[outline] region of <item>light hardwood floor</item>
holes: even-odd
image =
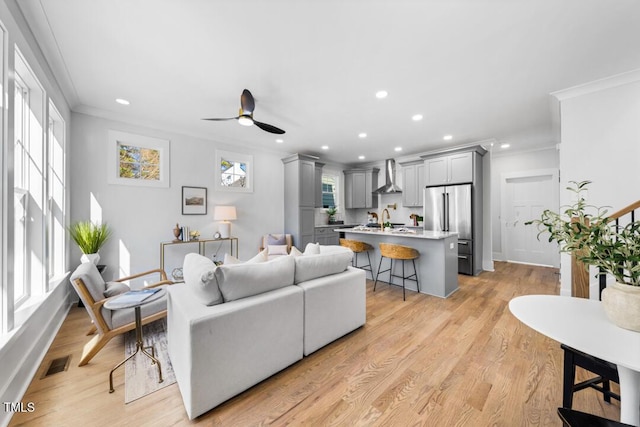
[[[508,302],[513,297],[526,294],[557,294],[559,290],[557,269],[496,262],[496,272],[483,272],[479,277],[460,276],[460,290],[446,300],[410,292],[403,303],[401,288],[380,284],[374,294],[370,280],[367,291],[367,322],[365,326],[340,339],[191,422],[187,420],[177,383],[125,406],[122,368],[114,374],[115,393],[108,394],[108,372],[124,355],[122,336],[115,339],[86,366],[77,367],[89,322],[85,309],[73,307],[22,401],[35,403],[36,412],[15,414],[10,425],[49,426],[115,426],[132,424],[164,426],[198,424],[228,426],[276,425],[485,426],[561,426],[555,410],[561,404],[562,354],[558,344],[521,324],[508,310]],[[585,390],[576,394],[574,408],[619,420],[619,403],[605,404],[594,390]],[[72,353],[71,365],[68,371],[39,379],[49,360]]]

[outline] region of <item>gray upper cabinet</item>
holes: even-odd
[[[345,178],[345,208],[349,209],[362,208],[377,208],[378,202],[378,198],[372,194],[377,185],[379,168],[372,168],[370,169],[361,169],[347,170],[343,171]]]
[[[423,201],[424,195],[423,190],[425,186],[425,161],[416,161],[415,162],[405,163],[401,164],[402,168],[402,194],[403,206],[408,207],[419,207],[423,206]]]
[[[441,156],[433,157],[425,159],[425,185],[445,185],[472,182],[474,177],[473,160],[474,152],[463,152],[461,153],[452,154]]]

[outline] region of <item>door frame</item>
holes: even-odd
[[[502,173],[500,179],[501,204],[500,215],[501,239],[502,258],[506,260],[508,257],[508,245],[506,219],[508,210],[506,194],[507,192],[507,181],[511,179],[526,178],[532,178],[546,176],[551,176],[552,182],[558,183],[552,189],[551,200],[554,202],[547,208],[557,212],[559,209],[559,187],[560,183],[559,178],[559,168],[549,168],[547,169],[536,169],[517,172],[512,172]],[[558,268],[560,265],[560,255],[559,252],[552,266]]]

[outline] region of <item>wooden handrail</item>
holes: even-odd
[[[640,208],[640,200],[639,200],[634,203],[608,216],[608,221],[610,222],[619,218],[635,210]]]

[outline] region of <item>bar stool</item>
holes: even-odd
[[[373,289],[375,291],[379,273],[380,274],[389,271],[390,275],[388,284],[392,284],[392,277],[402,278],[403,296],[403,300],[406,301],[405,290],[405,280],[415,281],[419,293],[420,291],[415,263],[415,259],[419,258],[420,254],[416,249],[409,247],[395,244],[379,243],[381,257]],[[402,260],[402,276],[400,276],[393,274],[393,260]],[[412,261],[414,273],[408,276],[405,275],[405,261]],[[381,271],[380,270],[383,258],[390,258],[390,265],[389,269]]]
[[[348,239],[340,238],[339,241],[340,246],[346,247],[350,249],[354,252],[354,257],[352,260],[352,265],[357,268],[361,268],[362,269],[370,272],[372,281],[374,279],[372,269],[369,253],[373,248],[370,244],[360,241]],[[358,255],[361,253],[366,253],[368,262],[368,264],[364,265],[358,265]]]

